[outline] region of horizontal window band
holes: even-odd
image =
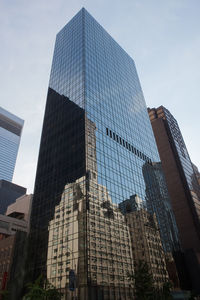
[[[150,158],[149,158],[143,153],[137,149],[132,145],[126,141],[118,135],[110,130],[111,129],[106,128],[106,135],[113,139],[114,140],[128,150],[149,164],[152,165],[152,162]]]

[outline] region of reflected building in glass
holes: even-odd
[[[161,236],[162,243],[165,253],[176,252],[181,251],[181,246],[180,246],[178,229],[176,223],[169,196],[164,175],[162,167],[161,162],[153,162],[152,165],[144,164],[143,169],[143,174],[146,185],[146,200],[147,210],[153,214],[154,213],[156,214]]]
[[[165,260],[165,256],[166,248],[164,252],[161,240],[160,231],[155,213],[149,211],[144,207],[142,199],[139,198],[138,195],[132,195],[130,198],[120,203],[119,207],[123,214],[125,215],[127,224],[129,228],[131,239],[132,248],[134,264],[138,265],[141,261],[145,261],[148,264],[149,270],[152,275],[154,282],[155,287],[161,288],[165,282],[169,281],[169,278]],[[171,254],[171,248],[170,251]]]
[[[136,194],[141,200],[141,206],[146,205],[146,184],[143,174],[143,166],[160,161],[139,80],[133,60],[96,21],[84,8],[57,34],[56,40],[42,133],[32,209],[30,249],[31,259],[29,263],[31,277],[35,278],[43,272],[50,282],[62,291],[64,299],[98,300],[103,299],[133,299],[133,288],[126,274],[134,272],[132,247],[130,233],[125,217],[118,207],[120,203]]]
[[[176,119],[173,116],[165,107],[161,106],[160,107],[148,109],[149,115],[160,155],[172,206],[175,215],[176,221],[179,231],[181,244],[184,251],[186,264],[188,268],[191,281],[191,288],[199,292],[200,292],[200,189],[195,171],[191,161],[189,155]]]

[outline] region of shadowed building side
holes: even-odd
[[[46,277],[47,243],[48,245],[48,230],[49,222],[53,219],[55,208],[60,202],[63,191],[66,184],[72,182],[81,177],[86,173],[85,166],[85,131],[84,110],[71,101],[66,97],[60,95],[52,89],[49,88],[41,142],[38,163],[32,207],[31,223],[30,249],[32,258],[30,261],[30,271],[34,271],[34,279],[43,273]],[[31,262],[35,263],[32,266]]]
[[[175,215],[176,222],[179,230],[181,246],[185,252],[185,258],[191,280],[192,288],[200,292],[200,221],[200,209],[199,188],[197,179],[194,175],[194,170],[182,136],[177,121],[165,107],[161,106],[157,108],[148,109],[149,115],[154,133],[162,163],[173,210]]]

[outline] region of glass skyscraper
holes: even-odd
[[[63,299],[99,299],[133,299],[133,287],[126,274],[134,272],[130,233],[123,214],[119,208],[119,204],[137,194],[142,203],[142,207],[146,207],[147,192],[147,182],[143,175],[143,167],[147,165],[151,167],[153,162],[160,161],[138,76],[133,60],[96,21],[84,8],[57,34],[47,99],[35,185],[31,219],[30,274],[35,278],[43,273],[51,283],[65,295]]]
[[[24,121],[15,115],[0,107],[0,179],[6,180],[11,182],[12,181],[18,150]]]
[[[192,164],[183,138],[177,121],[166,107],[160,106],[161,107],[148,109],[151,122],[160,155],[168,189],[176,221],[179,231],[181,244],[184,251],[184,255],[191,283],[191,289],[199,293],[200,291],[200,190],[197,178]]]

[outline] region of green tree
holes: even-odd
[[[46,290],[46,299],[49,300],[60,300],[62,295],[62,293],[61,293],[51,284],[47,281]]]
[[[27,286],[26,285],[28,291],[23,298],[23,300],[60,300],[62,295],[58,290],[45,279],[44,280],[42,276],[39,276],[35,281],[34,283],[28,283]]]
[[[170,293],[172,286],[170,282],[166,282],[164,283],[162,288],[161,289],[155,288],[153,278],[148,265],[146,261],[144,261],[140,260],[139,262],[135,264],[135,273],[131,275],[129,275],[129,279],[132,280],[134,285],[135,295],[136,300],[168,300],[172,299],[171,293]]]
[[[145,300],[156,299],[155,296],[155,292],[153,278],[151,273],[150,272],[147,262],[140,260],[135,265],[135,270],[134,274],[128,276],[130,280],[132,280],[134,283],[134,287],[136,300]]]

